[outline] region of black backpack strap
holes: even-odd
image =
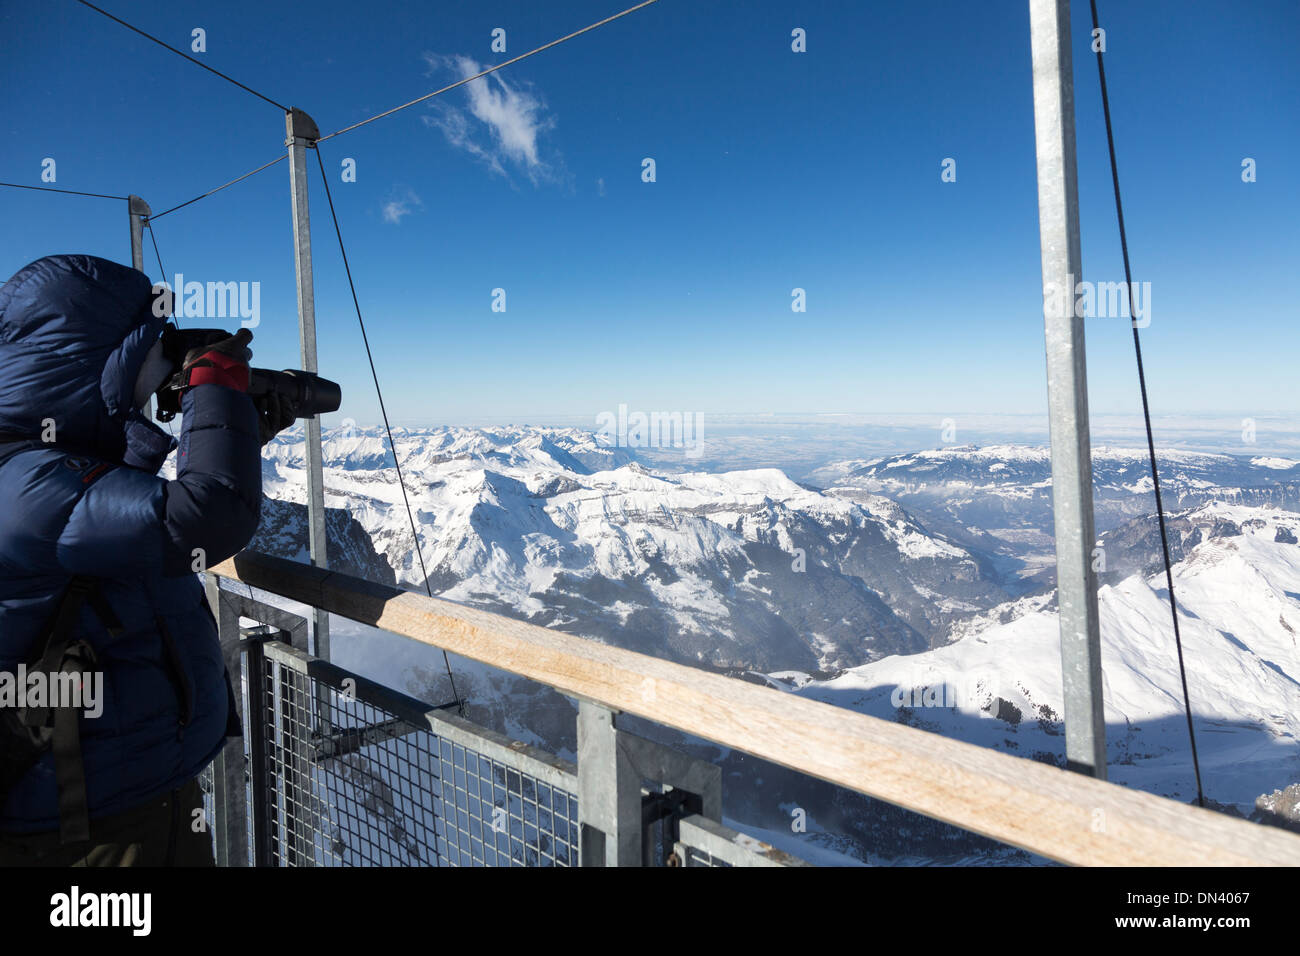
[[[80,715],[74,707],[66,706],[55,709],[53,733],[51,743],[59,795],[60,843],[66,844],[90,840],[88,801],[80,742],[79,723]]]
[[[47,672],[56,672],[75,633],[81,608],[96,587],[93,579],[75,575],[70,582],[50,626],[45,644],[39,656],[31,664],[32,668]]]
[[[60,842],[65,844],[89,840],[88,800],[81,752],[78,709],[65,702],[65,706],[28,709],[24,722],[33,727],[45,726],[53,709],[53,726],[50,741],[59,796]],[[83,675],[96,664],[95,652],[87,642],[75,639],[81,607],[88,603],[112,636],[121,634],[122,625],[100,592],[98,579],[74,575],[60,604],[43,651],[34,667],[50,676],[67,671]]]
[[[94,582],[86,598],[88,604],[104,626],[111,637],[116,638],[120,636],[123,631],[123,626],[110,606],[100,592],[97,579],[86,579]]]

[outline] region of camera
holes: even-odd
[[[292,410],[294,418],[308,418],[338,410],[341,404],[341,389],[338,384],[315,374],[300,370],[273,370],[251,367],[247,393],[259,407],[272,394]],[[192,350],[213,345],[231,337],[232,333],[222,329],[179,329],[169,321],[162,332],[162,354],[175,370],[156,392],[157,404],[156,419],[165,422],[171,421],[180,411],[181,396],[186,385],[180,372],[186,355]]]

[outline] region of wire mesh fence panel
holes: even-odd
[[[441,771],[439,783],[443,815],[435,820],[439,852],[450,865],[525,866],[571,866],[577,864],[577,798],[571,793],[445,738],[437,739],[437,754]]]
[[[267,644],[258,717],[266,745],[261,787],[265,798],[265,838],[270,864],[281,866],[572,866],[578,863],[576,780],[554,760],[531,756],[527,748],[456,718],[433,716],[428,708],[394,693],[374,694],[375,685],[288,648]],[[410,702],[425,712],[411,715]]]

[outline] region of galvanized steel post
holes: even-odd
[[[130,238],[132,258],[132,268],[143,272],[143,254],[142,239],[144,220],[152,215],[150,206],[139,196],[132,194],[128,196],[128,208],[130,224]],[[165,281],[166,276],[159,278]]]
[[[317,126],[305,112],[295,108],[286,113],[286,143],[289,153],[301,359],[303,371],[318,372],[306,156],[308,148],[313,148],[320,135]],[[309,554],[312,565],[323,568],[328,567],[320,419],[313,417],[305,420],[306,441],[308,533]],[[312,610],[315,657],[330,660],[328,612],[316,608]]]
[[[152,215],[151,208],[140,196],[129,194],[128,205],[132,267],[137,270],[144,272],[144,261],[142,239],[145,220]],[[151,394],[145,413],[146,417],[153,418],[156,398]],[[159,276],[160,281],[166,282],[166,276]]]
[[[1106,775],[1106,751],[1096,574],[1094,567],[1095,534],[1083,315],[1074,307],[1081,266],[1069,0],[1029,0],[1037,169],[1057,573],[1067,766],[1103,779]]]
[[[634,766],[631,755],[620,739],[614,712],[603,706],[584,700],[579,702],[577,726],[578,771],[579,852],[582,866],[642,866],[641,779]]]
[[[244,741],[241,737],[230,737],[212,764],[215,857],[217,866],[249,866],[247,838],[247,801]],[[206,600],[217,621],[221,649],[238,705],[244,697],[239,691],[243,683],[241,634],[238,614],[228,598],[229,592],[222,592],[218,577],[209,573],[205,575]],[[250,708],[250,721],[260,721],[260,715],[255,708]],[[257,733],[259,728],[245,726],[245,733]]]

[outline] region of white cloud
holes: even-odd
[[[401,219],[410,214],[417,208],[422,208],[423,204],[419,196],[410,188],[394,189],[390,199],[385,202],[382,208],[383,221],[394,224],[400,224]]]
[[[512,167],[522,172],[535,184],[558,179],[559,158],[557,154],[549,161],[542,156],[541,137],[556,126],[555,117],[548,114],[544,102],[530,90],[510,83],[498,72],[469,82],[462,87],[468,101],[467,109],[459,109],[440,99],[432,100],[434,113],[422,117],[426,125],[441,130],[449,143],[483,162],[493,173],[509,180],[508,169]],[[470,57],[425,53],[424,57],[431,71],[452,70],[462,79],[480,73],[484,67]]]

